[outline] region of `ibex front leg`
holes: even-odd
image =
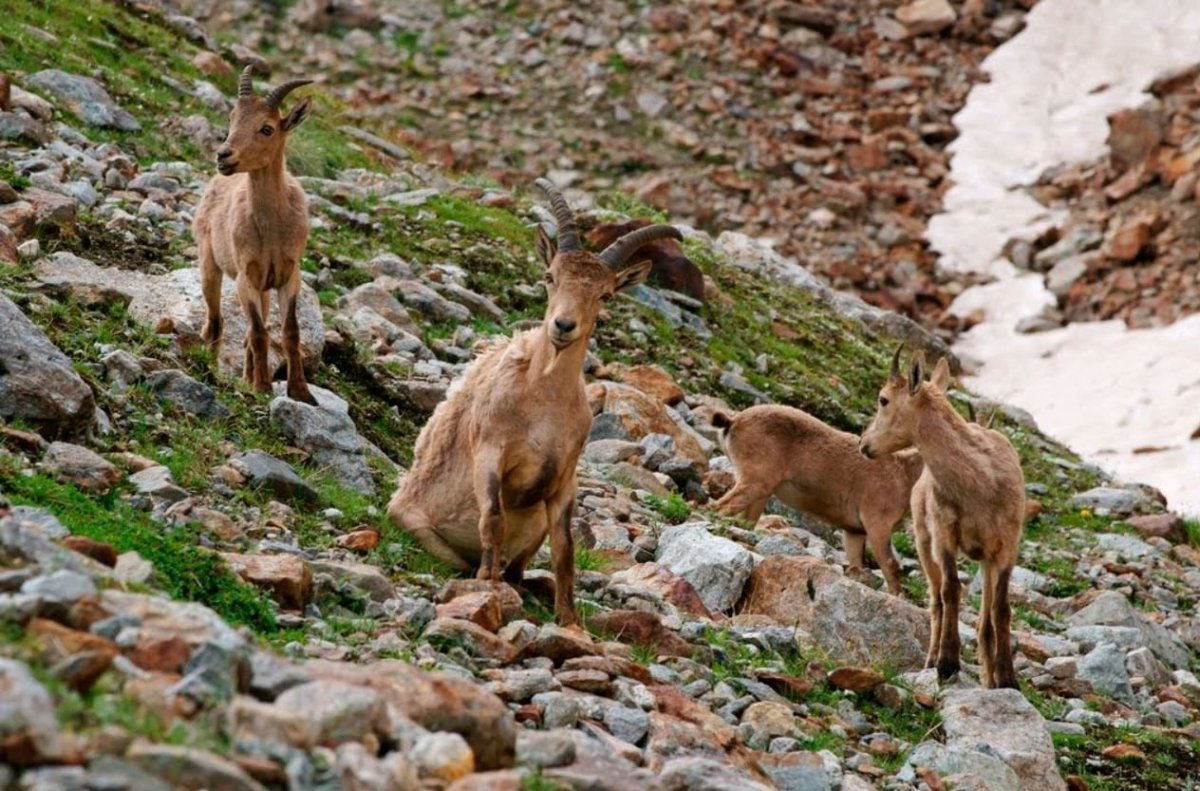
[[[576,483],[573,472],[569,481],[547,504],[547,517],[549,521],[552,563],[555,580],[555,613],[557,622],[563,626],[573,626],[579,623],[574,604],[574,589],[575,577],[573,536],[571,530],[575,504]]]
[[[285,352],[287,367],[287,393],[289,398],[311,404],[316,405],[316,401],[306,383],[300,346],[300,333],[298,324],[297,309],[298,297],[301,285],[300,270],[296,268],[288,282],[279,291],[279,301],[280,313],[283,318],[283,347]]]
[[[502,501],[502,473],[503,451],[499,448],[483,448],[477,451],[473,473],[473,484],[480,516],[479,527],[481,543],[481,556],[477,579],[501,582],[502,558],[507,522]]]
[[[244,377],[256,392],[266,392],[270,390],[270,377],[268,369],[268,350],[269,342],[266,321],[266,312],[263,308],[264,303],[269,304],[269,292],[260,291],[251,284],[243,273],[237,279],[237,294],[247,321],[247,332],[245,344],[246,359],[244,367]]]

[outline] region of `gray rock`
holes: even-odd
[[[1141,644],[1141,632],[1135,627],[1094,625],[1096,626],[1080,626],[1068,628],[1065,633],[1066,637],[1078,644],[1079,650],[1086,653],[1101,643],[1110,642],[1117,645],[1124,650],[1131,650]]]
[[[276,497],[287,500],[306,499],[317,499],[317,492],[289,465],[260,450],[250,450],[236,455],[233,460],[254,487],[268,487]]]
[[[466,323],[471,317],[471,310],[460,304],[447,300],[427,285],[415,280],[397,281],[397,288],[404,303],[425,316],[437,320],[449,320]]]
[[[393,597],[395,593],[395,586],[376,566],[350,562],[315,560],[310,564],[314,575],[327,574],[339,581],[347,583],[362,590],[374,601],[383,602]]]
[[[401,303],[379,281],[362,284],[340,298],[337,304],[340,312],[346,315],[351,315],[360,308],[368,308],[377,315],[404,331],[411,333],[418,333],[419,329]]]
[[[545,731],[522,730],[517,733],[516,754],[518,763],[535,768],[550,768],[569,765],[575,760],[576,745],[567,729],[552,729]]]
[[[1127,670],[1124,652],[1113,643],[1103,643],[1078,659],[1076,677],[1089,682],[1097,692],[1127,703],[1132,703],[1132,691]]]
[[[26,665],[16,660],[0,657],[0,744],[11,740],[16,743],[26,742],[33,755],[26,757],[25,763],[55,762],[64,758],[66,747],[59,731],[54,700],[50,694],[33,676]],[[0,766],[11,760],[0,746]]]
[[[155,571],[152,563],[135,551],[128,551],[118,555],[116,567],[111,572],[113,577],[122,582],[149,585],[155,582]]]
[[[665,764],[659,778],[664,791],[769,791],[770,787],[755,780],[748,775],[725,763],[702,757],[684,757],[673,759]]]
[[[264,787],[244,772],[240,767],[225,758],[201,749],[145,742],[135,742],[126,754],[126,759],[135,766],[170,783],[176,788],[208,788],[226,791],[265,791]]]
[[[1081,224],[1072,228],[1054,244],[1038,252],[1034,257],[1035,269],[1046,271],[1062,260],[1077,256],[1082,253],[1097,247],[1103,242],[1103,231],[1095,225],[1087,224]]]
[[[10,516],[24,525],[36,527],[45,537],[54,540],[59,540],[70,535],[70,531],[50,512],[44,509],[28,506],[20,505],[10,507]]]
[[[947,749],[979,750],[979,745],[987,745],[986,752],[997,755],[1018,777],[1022,788],[1056,791],[1066,787],[1057,767],[1054,747],[1045,720],[1017,689],[953,689],[946,692],[942,708],[943,723]]]
[[[598,464],[611,464],[634,457],[640,457],[642,450],[642,446],[635,442],[618,439],[599,439],[588,443],[583,452],[583,458],[587,461]]]
[[[97,266],[92,262],[65,252],[57,252],[41,260],[35,267],[36,277],[51,291],[71,294],[88,303],[119,301],[128,304],[129,315],[152,330],[166,321],[178,331],[188,329],[197,334],[204,325],[206,314],[198,268],[192,267],[174,270],[164,275],[149,275],[144,272]],[[235,282],[227,277],[222,280],[222,310],[224,333],[218,360],[219,369],[227,374],[240,376],[243,368],[246,320],[237,298]],[[302,284],[297,311],[300,334],[300,351],[305,362],[319,361],[325,342],[325,324],[319,300],[314,290],[307,284]],[[271,341],[268,352],[268,369],[277,371],[284,362],[282,350],[282,323],[277,300],[273,300],[267,327]]]
[[[327,470],[344,485],[364,494],[374,494],[375,488],[370,469],[363,452],[364,444],[350,415],[347,402],[324,388],[313,386],[309,388],[319,405],[313,406],[281,395],[272,401],[270,407],[270,418],[288,442],[310,453],[314,461]],[[276,389],[281,393],[286,392],[286,384],[281,382]]]
[[[264,701],[273,701],[288,690],[312,680],[301,666],[294,665],[267,651],[255,651],[250,658],[250,677],[249,692],[257,698]]]
[[[441,283],[433,285],[437,291],[455,303],[465,306],[474,314],[488,318],[499,323],[504,323],[505,313],[490,299],[455,283]]]
[[[659,466],[674,456],[676,451],[674,436],[667,434],[650,433],[643,437],[640,441],[642,466],[650,470],[658,470]]]
[[[164,466],[151,467],[130,475],[128,480],[135,485],[140,493],[165,500],[169,502],[177,502],[184,499],[188,496],[188,492],[174,483],[170,469]]]
[[[1149,648],[1140,647],[1126,654],[1126,669],[1131,677],[1136,676],[1145,679],[1146,683],[1155,688],[1172,684],[1174,680],[1171,673],[1157,658]]]
[[[76,571],[65,569],[31,579],[21,586],[21,593],[36,597],[42,602],[42,609],[51,608],[65,611],[67,607],[85,596],[97,596],[98,589],[90,577]]]
[[[649,717],[643,709],[621,706],[615,706],[608,709],[605,714],[604,722],[610,733],[615,737],[631,744],[638,744],[646,735],[649,725]]]
[[[487,686],[490,691],[506,701],[521,703],[529,700],[536,695],[554,690],[559,686],[550,670],[543,668],[533,668],[529,669],[505,669],[503,680],[491,681]]]
[[[1074,495],[1068,503],[1076,508],[1087,508],[1101,514],[1111,514],[1119,516],[1127,516],[1136,513],[1149,513],[1156,509],[1157,504],[1143,492],[1135,489],[1106,487],[1099,487]]]
[[[118,384],[122,387],[126,388],[140,380],[146,373],[137,358],[127,351],[119,349],[106,354],[101,360],[101,364],[104,366],[105,376],[107,380]]]
[[[59,569],[69,569],[83,573],[97,575],[104,573],[105,569],[94,561],[77,553],[59,546],[44,533],[36,520],[27,520],[14,514],[0,519],[0,547],[7,554],[36,563],[42,571],[47,572]]]
[[[1067,257],[1054,264],[1045,277],[1046,288],[1057,297],[1065,298],[1071,288],[1087,271],[1087,265],[1082,257]]]
[[[91,493],[104,493],[121,480],[121,473],[113,464],[89,449],[82,446],[64,442],[52,442],[48,448],[42,460],[42,465],[45,470],[59,480],[73,485],[81,490]]]
[[[149,374],[145,379],[145,384],[160,400],[174,405],[189,414],[204,418],[220,418],[228,415],[229,411],[217,398],[212,388],[192,378],[182,371],[174,368]]]
[[[751,553],[735,542],[710,534],[706,523],[693,522],[667,528],[660,533],[656,562],[687,580],[697,591],[708,608],[717,611],[727,611],[737,603],[753,568],[753,559]]]
[[[336,744],[347,741],[361,741],[365,735],[386,732],[385,719],[386,706],[383,697],[373,689],[340,681],[318,680],[290,688],[276,699],[275,706],[283,710],[303,715],[315,723],[319,742]]]
[[[713,333],[701,317],[689,311],[685,311],[672,301],[667,299],[661,290],[642,284],[623,292],[629,297],[659,314],[673,327],[678,328],[686,327],[702,339],[710,338]]]
[[[1064,620],[1068,627],[1099,625],[1137,628],[1141,638],[1141,644],[1149,648],[1163,661],[1173,668],[1187,668],[1190,661],[1190,652],[1179,636],[1147,618],[1140,612],[1119,592],[1110,590],[1102,593],[1088,605],[1077,612],[1067,616]],[[1070,639],[1077,639],[1069,629],[1067,635]]]
[[[53,138],[45,126],[32,118],[21,114],[8,112],[0,112],[0,140],[13,141],[22,141],[36,145],[44,146],[50,143]]]
[[[1111,552],[1126,560],[1138,560],[1158,554],[1156,549],[1141,539],[1134,536],[1114,533],[1100,533],[1095,535],[1097,548],[1105,552]]]
[[[204,641],[192,654],[184,668],[184,677],[171,689],[178,694],[182,694],[204,704],[223,703],[231,700],[239,689],[244,671],[244,654],[240,646],[232,647],[213,641]]]
[[[82,434],[92,422],[95,409],[93,392],[73,369],[71,360],[64,354],[5,296],[0,293],[0,417],[7,421],[17,419],[27,421],[52,436],[69,436]]]
[[[1155,711],[1160,715],[1167,724],[1174,727],[1178,727],[1191,722],[1192,718],[1189,709],[1178,702],[1173,700],[1169,700],[1159,704],[1155,707]]]
[[[140,131],[141,126],[133,116],[116,104],[106,90],[93,79],[55,69],[50,69],[37,72],[27,78],[26,84],[49,95],[80,119],[95,126],[114,128],[126,131]]]
[[[845,784],[837,784],[826,766],[822,756],[813,752],[795,751],[781,757],[760,762],[760,767],[780,791],[832,791],[837,787],[846,788]]]
[[[600,440],[618,440],[628,442],[632,440],[630,433],[623,425],[619,416],[615,414],[604,412],[594,417],[590,428],[588,440],[589,444]]]
[[[915,769],[922,767],[931,768],[943,777],[953,775],[964,779],[970,778],[977,784],[972,787],[993,791],[1024,791],[1019,777],[987,743],[980,743],[973,746],[948,746],[937,742],[927,741],[918,745],[906,759],[905,764],[897,776],[902,781],[915,784],[917,780]]]
[[[391,751],[381,758],[377,757],[356,741],[340,745],[337,750],[337,765],[343,789],[382,789],[402,791],[419,788],[419,781],[417,769],[410,757],[399,751]],[[463,741],[456,734],[437,734],[437,736],[451,736]]]

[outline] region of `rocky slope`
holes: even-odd
[[[60,15],[23,1],[0,35],[0,59],[11,82],[0,119],[0,411],[0,788],[461,789],[553,788],[784,789],[1060,788],[1183,788],[1200,769],[1198,710],[1200,527],[1167,514],[1152,490],[1113,483],[1046,438],[1020,412],[960,394],[1018,445],[1034,502],[1014,586],[1021,692],[978,690],[973,665],[949,686],[922,669],[924,584],[907,536],[896,536],[906,575],[904,600],[845,576],[840,540],[823,526],[781,511],[753,526],[716,518],[706,506],[733,482],[707,417],[713,406],[771,400],[795,404],[849,430],[864,425],[895,337],[936,349],[938,342],[907,321],[828,290],[795,262],[746,236],[690,231],[684,248],[712,282],[704,305],[649,287],[612,303],[588,370],[595,421],[581,468],[576,561],[585,634],[555,628],[535,570],[526,593],[455,578],[381,517],[419,426],[481,339],[542,315],[530,226],[550,217],[525,195],[478,178],[453,180],[394,145],[386,125],[345,126],[344,107],[324,96],[293,140],[292,164],[311,195],[313,234],[306,259],[302,336],[320,406],[248,393],[236,380],[238,343],[214,360],[196,341],[200,307],[188,223],[210,169],[203,145],[217,139],[238,49],[231,34],[144,2],[121,5],[89,0]],[[381,19],[378,31],[313,37],[315,51],[388,40],[412,28]],[[599,203],[645,212],[629,200],[600,195]],[[968,663],[974,634],[963,624]]]

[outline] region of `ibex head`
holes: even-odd
[[[642,283],[649,273],[652,264],[646,259],[631,266],[627,265],[637,248],[651,241],[667,237],[682,239],[680,231],[672,226],[658,225],[638,229],[619,238],[598,255],[583,250],[574,216],[561,193],[547,179],[537,179],[535,183],[549,198],[558,224],[557,245],[539,224],[537,231],[537,248],[546,268],[544,279],[549,297],[543,326],[551,343],[560,351],[577,342],[586,343],[592,332],[603,304],[619,291]]]
[[[309,114],[310,103],[307,98],[296,105],[285,115],[281,115],[280,104],[290,92],[304,85],[310,84],[313,80],[299,79],[286,81],[261,96],[255,95],[252,85],[253,64],[243,70],[239,83],[238,98],[230,115],[228,135],[217,153],[218,171],[223,175],[262,169],[282,158],[287,133],[305,120]]]
[[[945,392],[950,382],[950,368],[946,358],[939,359],[929,383],[923,386],[925,362],[923,353],[918,353],[913,358],[907,376],[901,373],[900,358],[903,347],[901,343],[892,356],[888,380],[879,393],[876,416],[861,437],[859,448],[865,457],[874,458],[897,452],[913,445],[920,412],[928,402],[931,392],[924,392],[930,388]]]

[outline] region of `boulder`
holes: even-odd
[[[48,69],[31,74],[26,81],[28,86],[51,97],[75,116],[91,125],[128,131],[141,131],[141,126],[133,116],[118,105],[96,80],[56,69]]]
[[[139,741],[133,744],[126,754],[126,759],[135,766],[170,783],[174,788],[183,789],[219,788],[223,791],[265,791],[265,787],[252,778],[236,764],[225,758],[205,750],[188,747]]]
[[[1173,668],[1187,668],[1190,661],[1190,654],[1182,639],[1161,625],[1150,620],[1133,606],[1122,593],[1110,590],[1102,592],[1088,605],[1065,618],[1065,624],[1069,627],[1122,627],[1136,629],[1140,637],[1139,644],[1148,648],[1164,662]]]
[[[0,295],[0,418],[9,421],[16,419],[27,421],[50,436],[72,436],[84,433],[93,420],[95,405],[92,391],[74,370],[70,359],[64,354],[5,295]]]
[[[14,659],[0,658],[0,762],[20,766],[59,762],[65,758],[66,746],[59,730],[54,700],[48,691],[35,679],[26,665]]]
[[[798,629],[803,641],[817,644],[835,661],[864,665],[888,665],[901,670],[915,670],[923,667],[929,638],[928,616],[925,611],[899,598],[864,586],[845,577],[818,558],[779,555],[765,558],[754,569],[739,607],[740,613],[766,615],[783,625]]]
[[[365,495],[374,494],[375,485],[363,452],[365,444],[349,414],[349,406],[345,400],[324,388],[311,386],[310,390],[317,402],[315,406],[286,397],[286,384],[280,381],[275,388],[280,395],[270,403],[270,419],[289,443],[307,452],[315,462],[343,484]]]
[[[245,475],[251,485],[261,488],[265,487],[270,489],[274,496],[286,500],[316,500],[317,493],[290,465],[260,450],[253,449],[238,454],[231,460],[240,473]]]
[[[302,610],[309,599],[312,591],[312,573],[308,565],[300,558],[289,554],[267,555],[255,555],[232,553],[220,553],[234,573],[246,582],[270,591],[274,599],[283,609]]]
[[[82,491],[94,494],[102,494],[121,481],[121,472],[112,464],[102,457],[85,447],[64,442],[53,442],[48,448],[42,462],[43,468],[56,479],[73,485]]]
[[[1020,780],[1023,788],[1051,791],[1067,788],[1058,771],[1051,734],[1043,717],[1016,689],[954,689],[947,692],[942,706],[943,728],[945,732],[947,749],[961,748],[998,755]]]
[[[646,394],[656,398],[665,405],[673,405],[683,400],[686,395],[669,373],[656,365],[640,365],[628,366],[617,362],[605,366],[603,373],[605,377],[630,385]]]
[[[165,326],[190,335],[198,335],[204,324],[206,310],[202,295],[198,268],[177,269],[164,275],[149,275],[145,273],[98,266],[90,261],[65,252],[58,252],[40,261],[35,268],[35,273],[41,282],[53,290],[72,294],[84,301],[120,301],[128,304],[129,315],[157,332]],[[246,320],[238,302],[234,280],[224,277],[222,289],[223,340],[218,358],[219,368],[228,375],[241,376],[244,359],[243,339],[246,333]],[[320,359],[325,343],[325,328],[320,303],[314,290],[306,284],[302,284],[297,309],[302,357],[306,364]],[[285,363],[282,348],[282,327],[277,300],[273,300],[268,325],[270,339],[268,367],[274,372]]]
[[[953,25],[957,18],[956,12],[947,0],[915,0],[897,9],[895,17],[913,35],[923,35],[937,33]]]
[[[657,563],[684,578],[696,589],[707,608],[717,611],[727,611],[737,603],[753,568],[753,558],[750,552],[735,542],[710,534],[707,523],[688,523],[667,528],[658,536]]]
[[[607,382],[595,382],[587,387],[588,400],[594,412],[614,415],[628,438],[637,441],[649,434],[666,434],[674,437],[678,454],[707,469],[707,455],[696,436],[682,429],[670,415],[664,403],[655,396],[649,395],[630,385]],[[593,435],[592,439],[602,439]]]

